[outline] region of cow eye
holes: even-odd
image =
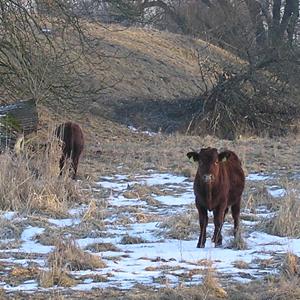
[[[219,162],[217,161],[216,160],[215,165],[218,165]]]

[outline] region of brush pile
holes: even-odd
[[[258,71],[254,72],[248,72],[236,75],[227,72],[220,74],[213,88],[202,95],[199,102],[201,107],[194,115],[189,126],[189,132],[200,134],[205,133],[215,135],[221,138],[234,139],[240,135],[247,134],[253,134],[261,136],[280,136],[297,131],[296,123],[299,116],[300,107],[295,98],[291,96],[293,92],[289,85],[278,78],[267,72]]]

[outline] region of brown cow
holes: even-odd
[[[79,125],[75,123],[70,122],[66,122],[58,126],[55,131],[55,135],[63,142],[62,149],[62,154],[59,165],[60,167],[60,176],[62,173],[62,171],[67,159],[71,159],[72,164],[71,166],[73,170],[72,178],[75,179],[76,177],[79,159],[84,147],[84,140],[83,133]]]
[[[213,211],[215,228],[212,240],[216,247],[222,245],[222,238],[221,231],[225,216],[230,205],[234,222],[234,236],[236,237],[239,226],[239,221],[241,198],[245,183],[245,176],[238,156],[233,152],[228,150],[218,153],[217,148],[204,148],[199,152],[191,152],[187,153],[188,158],[193,158],[193,160],[198,162],[198,168],[194,182],[195,203],[199,214],[200,234],[197,246],[199,248],[205,247],[206,237],[206,229],[208,222],[207,210]]]

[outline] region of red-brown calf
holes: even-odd
[[[75,179],[76,177],[79,159],[84,147],[84,139],[82,131],[79,125],[75,123],[70,122],[66,122],[58,126],[55,131],[55,135],[63,142],[62,149],[62,154],[59,165],[60,167],[60,175],[62,174],[62,170],[66,162],[66,160],[70,158],[72,162],[72,167],[73,171],[72,178]]]
[[[187,153],[188,158],[193,158],[193,160],[198,162],[198,168],[194,182],[195,203],[199,214],[200,234],[197,246],[199,248],[205,247],[206,237],[206,229],[208,222],[207,210],[213,211],[215,228],[212,239],[216,247],[222,245],[222,238],[221,231],[225,216],[230,205],[234,222],[234,236],[236,236],[239,226],[239,221],[241,198],[245,183],[245,178],[241,163],[237,155],[233,152],[228,150],[218,153],[217,149],[208,147],[210,148],[204,148],[199,152],[191,152]]]

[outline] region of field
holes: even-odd
[[[106,58],[104,68],[107,86],[112,86],[96,99],[71,99],[62,105],[52,102],[38,103],[41,130],[32,137],[23,155],[1,154],[0,159],[0,299],[233,299],[300,299],[300,205],[300,153],[299,132],[295,131],[284,137],[254,136],[250,133],[238,136],[235,140],[222,140],[208,135],[194,136],[185,133],[194,112],[199,109],[197,96],[205,89],[205,80],[211,84],[215,71],[241,68],[243,62],[224,51],[204,42],[166,33],[135,28],[127,30],[110,30],[95,28],[95,33],[102,38],[99,51],[109,54],[113,47],[117,56]],[[197,166],[185,156],[187,152],[209,146],[234,150],[240,157],[247,177],[245,190],[243,194],[241,220],[242,226],[241,239],[232,240],[232,218],[228,213],[223,229],[224,245],[217,249],[210,241],[213,227],[211,215],[208,227],[208,240],[205,249],[196,249],[199,227],[192,186]],[[79,165],[79,178],[75,182],[66,175],[58,177],[59,144],[53,138],[54,125],[66,120],[74,120],[81,125],[85,136],[85,149]],[[30,142],[43,142],[51,140],[49,151],[31,152]],[[205,71],[206,77],[200,74],[200,69]],[[101,81],[100,73],[96,81]]]
[[[74,185],[72,193],[81,193],[81,202],[68,200],[63,209],[49,209],[54,204],[50,201],[47,207],[26,207],[17,212],[3,211],[1,217],[1,293],[11,298],[38,298],[47,295],[54,299],[68,297],[126,297],[130,298],[145,297],[154,291],[161,296],[177,290],[176,295],[196,293],[201,300],[210,297],[234,297],[236,286],[242,286],[245,291],[240,295],[247,295],[249,287],[259,280],[279,285],[278,280],[297,280],[299,264],[298,260],[300,246],[299,209],[299,165],[294,165],[293,156],[299,154],[299,144],[291,139],[274,140],[253,138],[234,142],[181,135],[168,136],[138,132],[129,127],[127,141],[118,140],[113,149],[110,140],[103,141],[101,156],[93,149],[87,149],[82,161],[79,180],[73,184],[67,178],[65,184]],[[216,248],[208,241],[205,249],[196,249],[199,228],[192,189],[192,180],[197,166],[185,157],[187,151],[203,144],[236,149],[243,161],[248,180],[243,197],[242,220],[242,240],[234,241],[232,237],[232,220],[228,215],[223,230],[225,240],[222,248]],[[210,217],[209,234],[210,239],[212,226]],[[269,292],[277,293],[273,286]]]

